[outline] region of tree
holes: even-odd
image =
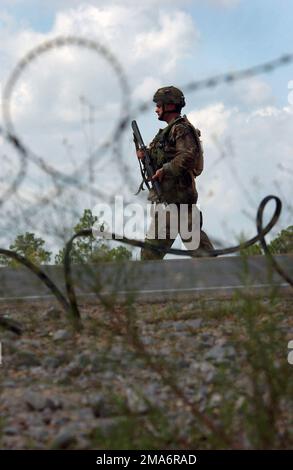
[[[259,243],[257,243],[245,248],[240,249],[240,254],[242,254],[246,256],[262,255],[263,253],[262,249]]]
[[[70,256],[72,264],[105,262],[112,261],[121,261],[131,259],[131,252],[124,247],[120,246],[119,247],[110,249],[107,243],[101,239],[97,239],[92,236],[87,237],[81,237],[75,240],[74,240]],[[96,221],[98,221],[97,217],[93,215],[90,209],[85,209],[83,214],[79,221],[74,228],[74,232],[76,233],[82,230],[91,229]],[[55,256],[55,263],[60,264],[64,263],[65,247]]]
[[[275,255],[278,254],[293,253],[293,226],[289,226],[283,230],[268,244],[268,248],[271,253]],[[255,255],[264,254],[263,250],[259,242],[247,248],[240,250],[240,253],[250,256],[251,255]],[[242,242],[244,241],[243,235],[241,238]]]
[[[282,230],[277,236],[268,246],[272,254],[276,254],[293,253],[293,225],[287,227],[287,229]]]
[[[125,247],[121,246],[115,248],[109,249],[109,248],[106,244],[102,243],[98,249],[93,252],[91,260],[93,263],[102,261],[103,262],[117,261],[130,260],[132,255],[130,251]]]
[[[99,241],[94,239],[94,237],[81,237],[73,241],[72,249],[70,255],[71,261],[73,264],[84,263],[88,262],[91,257],[94,250],[99,243]],[[93,225],[98,219],[97,217],[92,215],[91,209],[85,209],[83,214],[79,221],[74,228],[74,232],[77,233],[82,230],[91,229]],[[62,264],[64,261],[65,251],[63,247],[55,257],[55,264]]]
[[[242,247],[240,250],[240,255],[247,256],[262,255],[263,253],[261,246],[259,242],[245,248]],[[244,234],[246,233],[242,232],[241,231],[239,238],[239,244],[242,244],[246,242],[249,237]]]
[[[24,234],[18,235],[13,243],[9,247],[9,249],[28,259],[28,260],[37,265],[48,264],[50,261],[52,253],[45,250],[44,246],[46,242],[40,238],[36,238],[34,233],[27,232]],[[19,262],[15,260],[2,255],[0,258],[0,262],[2,266],[19,266]]]

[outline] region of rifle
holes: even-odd
[[[152,164],[148,149],[145,145],[136,121],[134,119],[131,124],[132,128],[136,150],[143,150],[144,154],[143,164],[139,158],[140,168],[143,180],[137,193],[138,194],[142,188],[144,182],[149,190],[150,189],[149,182],[150,181],[155,192],[160,202],[162,198],[162,193],[160,185],[158,181],[152,181],[152,178],[155,173]]]

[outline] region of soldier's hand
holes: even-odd
[[[144,154],[143,150],[140,149],[136,151],[137,157],[142,160],[145,158],[145,154]]]
[[[165,169],[161,168],[159,169],[158,169],[154,175],[153,174],[152,180],[158,180],[160,183],[164,177],[164,170]]]

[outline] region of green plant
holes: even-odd
[[[290,226],[286,229],[282,230],[272,242],[268,245],[271,252],[273,254],[293,253],[293,225]]]
[[[18,235],[15,240],[10,246],[9,249],[13,251],[26,258],[36,265],[47,264],[50,262],[51,257],[52,253],[44,249],[45,241],[41,238],[37,238],[34,233],[27,232],[24,234]],[[11,267],[19,266],[19,263],[15,260],[9,258],[2,255],[0,259],[0,263],[4,266],[13,266]]]
[[[73,242],[73,247],[71,253],[71,262],[74,264],[91,263],[128,260],[131,259],[131,252],[123,246],[119,246],[115,248],[110,248],[108,244],[101,239],[97,239],[92,236],[80,237]],[[74,232],[77,233],[82,230],[90,229],[93,227],[94,223],[98,221],[97,217],[93,215],[90,209],[85,209],[83,214],[79,221],[74,228]],[[61,264],[64,262],[65,248],[62,248],[55,257],[55,264]]]

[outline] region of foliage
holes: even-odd
[[[120,419],[116,421],[116,425],[111,427],[107,434],[99,427],[92,432],[92,448],[112,450],[118,449],[125,450],[133,450],[146,449],[151,450],[167,448],[174,437],[170,428],[168,421],[161,409],[158,408],[151,410],[146,417],[132,415],[124,411]]]
[[[289,253],[293,253],[293,226],[290,226],[283,230],[267,245],[270,251],[273,255]],[[251,256],[264,254],[263,250],[259,242],[247,248],[243,248],[240,250],[240,254]],[[246,237],[242,234],[240,238],[240,242],[244,242]]]
[[[71,253],[71,260],[73,264],[91,263],[130,260],[132,252],[122,245],[115,248],[110,248],[105,240],[99,239],[90,236],[88,237],[79,237],[74,241]],[[25,234],[18,235],[15,240],[10,246],[9,249],[25,257],[36,265],[49,264],[52,254],[44,248],[45,242],[42,238],[37,238],[34,233],[27,232]],[[98,218],[92,214],[91,209],[85,209],[83,214],[74,228],[74,232],[77,233],[82,230],[91,229]],[[10,266],[12,267],[19,266],[18,262],[3,255],[0,255],[0,266]],[[55,264],[62,264],[64,260],[65,250],[65,246],[55,255]]]
[[[242,248],[240,251],[240,254],[243,255],[249,256],[262,255],[263,253],[262,249],[259,243],[252,245],[246,248]]]
[[[282,230],[274,240],[269,244],[269,248],[272,254],[274,254],[293,253],[293,225],[290,226],[286,229]]]
[[[288,449],[292,444],[292,433],[290,429],[290,410],[293,390],[292,371],[287,361],[287,340],[282,324],[286,315],[280,307],[281,303],[276,294],[274,288],[265,300],[253,297],[247,293],[235,293],[235,297],[225,304],[220,303],[214,307],[207,303],[202,311],[207,322],[201,327],[206,336],[209,328],[215,327],[215,319],[221,323],[218,327],[226,337],[225,346],[220,349],[226,353],[200,363],[212,371],[212,379],[201,398],[201,405],[197,409],[197,402],[190,402],[189,388],[185,389],[181,377],[181,370],[175,368],[173,362],[160,361],[154,351],[143,347],[140,338],[140,329],[136,328],[138,321],[135,308],[130,307],[129,312],[119,317],[119,325],[125,321],[128,325],[125,339],[145,365],[145,371],[149,368],[156,372],[163,386],[167,386],[174,395],[170,402],[171,409],[179,399],[189,412],[188,417],[188,432],[184,434],[178,433],[167,421],[162,428],[161,416],[165,415],[163,409],[158,409],[154,415],[157,419],[151,421],[153,433],[137,433],[132,416],[125,416],[110,433],[104,436],[99,429],[93,434],[93,446],[109,449],[115,449],[118,442],[121,449],[135,449],[147,445],[148,449],[165,448],[193,448],[216,449],[228,448],[255,449]],[[182,314],[182,305],[177,304],[176,319],[197,318],[201,309],[193,307]],[[215,425],[214,431],[205,427],[204,415]],[[195,334],[197,341],[201,342],[201,333],[197,330]],[[160,309],[160,318],[164,321],[166,312]],[[201,374],[200,368],[196,367],[197,374]],[[174,352],[170,346],[169,356]],[[128,320],[135,322],[131,327]],[[168,304],[165,309],[170,313]],[[218,433],[221,428],[224,434]]]
[[[119,261],[127,260],[131,259],[131,252],[126,248],[122,246],[110,249],[109,248],[106,244],[102,243],[98,249],[94,251],[92,255],[91,262],[97,262],[104,261],[102,262]]]
[[[36,265],[47,264],[50,262],[51,257],[52,253],[45,250],[44,246],[46,242],[41,238],[37,238],[34,233],[27,232],[23,235],[18,235],[15,240],[10,246],[9,249],[28,259],[30,261]],[[0,264],[3,266],[19,266],[18,262],[3,255],[0,260]]]
[[[265,302],[245,294],[235,294],[235,300],[231,302],[232,310],[236,311],[239,319],[239,325],[235,327],[230,339],[237,352],[237,361],[233,364],[226,364],[215,379],[215,385],[225,398],[220,411],[220,418],[226,429],[238,436],[240,447],[244,446],[256,449],[287,448],[292,441],[292,434],[289,430],[289,421],[288,416],[293,389],[291,366],[287,363],[287,341],[281,326],[283,314],[278,315],[278,299],[273,290],[269,299]],[[228,373],[227,367],[233,368],[233,378]]]
[[[122,261],[131,259],[131,252],[125,247],[121,246],[114,248],[110,248],[106,242],[101,239],[97,239],[92,236],[88,237],[80,237],[74,241],[71,253],[71,260],[73,264],[105,262],[114,261]],[[74,232],[77,233],[82,230],[90,229],[93,227],[94,223],[98,221],[97,217],[93,215],[90,209],[85,209],[83,214],[79,221],[74,228]],[[55,256],[55,263],[59,264],[63,263],[65,251],[65,247]]]

